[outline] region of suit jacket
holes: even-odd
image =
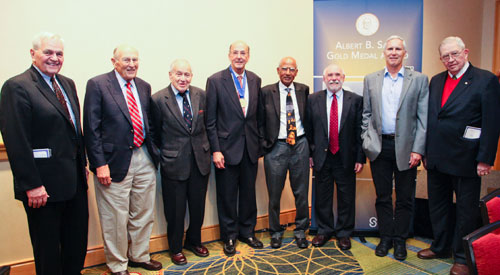
[[[186,180],[190,177],[191,166],[194,158],[199,170],[202,175],[207,175],[211,170],[210,149],[206,129],[206,95],[204,91],[191,85],[189,89],[193,119],[192,120],[192,131],[189,130],[184,120],[182,111],[179,108],[173,91],[170,84],[169,86],[152,95],[151,114],[151,118],[155,129],[153,137],[156,145],[160,150],[161,169],[164,175],[171,179],[181,181]]]
[[[495,159],[499,134],[500,102],[500,87],[497,77],[490,72],[474,67],[471,64],[441,109],[441,100],[444,86],[447,76],[447,70],[432,77],[430,84],[429,109],[426,154],[427,169],[437,169],[442,172],[453,175],[467,177],[477,177],[477,163],[482,162],[493,165]],[[464,133],[467,126],[481,128],[480,139],[470,139],[464,138]]]
[[[246,71],[249,99],[248,97],[247,114],[244,116],[230,70],[227,68],[210,76],[207,80],[206,88],[207,96],[207,127],[208,137],[212,152],[222,152],[226,163],[230,165],[236,165],[241,162],[243,155],[243,149],[245,145],[250,159],[253,163],[257,162],[260,155],[260,141],[261,137],[258,124],[262,123],[258,116],[257,108],[258,109],[261,86],[261,79],[255,74],[247,70]]]
[[[361,127],[362,105],[363,107],[362,97],[344,89],[342,110],[339,131],[339,154],[344,168],[354,173],[354,167],[355,163],[365,163],[366,158],[361,147]],[[320,171],[325,161],[328,152],[329,142],[327,108],[326,110],[327,94],[327,90],[323,90],[309,95],[307,106],[306,117],[307,120],[305,124],[306,133],[314,163],[314,170]]]
[[[261,111],[262,122],[260,131],[263,137],[262,142],[262,148],[265,153],[270,152],[275,143],[278,138],[280,126],[280,99],[279,82],[268,85],[262,88],[260,105],[262,106],[258,109]],[[302,124],[305,125],[305,118],[307,102],[307,98],[309,93],[309,86],[300,83],[294,82],[295,93],[300,116]]]
[[[419,154],[424,155],[427,124],[428,96],[428,80],[427,76],[405,67],[403,84],[396,118],[395,141],[396,162],[399,171],[408,170],[411,151]],[[382,146],[382,91],[384,75],[384,69],[368,75],[364,79],[363,97],[364,105],[362,123],[362,129],[363,149],[369,159],[373,162],[381,152]]]
[[[72,199],[76,192],[78,184],[86,184],[84,169],[86,165],[84,145],[80,122],[80,107],[74,82],[70,79],[59,74],[55,76],[67,95],[76,120],[76,130],[55,94],[36,69],[33,66],[23,73],[6,81],[2,88],[0,104],[0,127],[14,178],[15,199],[27,201],[26,191],[43,185],[49,195],[48,202],[54,202]],[[51,149],[51,156],[47,158],[34,158],[33,149]],[[77,169],[81,170],[79,174]]]
[[[108,73],[97,76],[89,80],[87,84],[84,105],[84,118],[83,123],[88,156],[91,170],[95,173],[97,167],[109,164],[111,178],[115,182],[120,182],[127,174],[131,159],[134,147],[133,140],[133,129],[128,107],[114,70]],[[139,96],[143,117],[146,137],[142,146],[146,146],[156,168],[158,162],[158,154],[157,149],[153,147],[149,123],[151,88],[149,84],[141,79],[136,77],[134,80]]]

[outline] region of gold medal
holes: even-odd
[[[242,108],[246,108],[247,104],[247,102],[244,98],[240,98],[240,104]]]

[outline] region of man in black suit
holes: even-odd
[[[316,172],[315,193],[315,206],[318,228],[318,232],[312,241],[313,245],[317,247],[323,246],[335,232],[338,241],[336,245],[343,250],[347,250],[351,248],[350,236],[354,228],[355,222],[355,205],[356,173],[361,172],[365,158],[361,145],[361,120],[363,104],[362,97],[342,88],[345,77],[343,71],[338,65],[332,64],[325,68],[323,74],[323,80],[327,89],[311,94],[308,100],[305,125],[307,138],[309,142],[312,159],[312,165]],[[337,186],[337,194],[338,218],[334,229],[333,204],[334,181]]]
[[[236,41],[230,45],[228,56],[231,64],[228,68],[214,74],[207,79],[206,89],[207,95],[207,131],[215,166],[217,193],[217,203],[220,231],[220,235],[224,243],[224,253],[230,257],[236,253],[235,244],[236,238],[255,248],[262,248],[263,244],[254,235],[257,214],[255,184],[260,147],[260,139],[257,114],[258,105],[260,94],[261,80],[256,74],[244,69],[250,55],[248,45],[242,41]]]
[[[431,247],[420,251],[417,256],[422,259],[445,258],[453,251],[454,263],[450,274],[469,274],[461,238],[478,228],[479,210],[478,206],[481,186],[481,177],[489,174],[495,159],[499,135],[500,99],[500,86],[496,77],[493,73],[472,66],[468,61],[468,50],[460,37],[447,37],[441,43],[439,49],[440,58],[447,70],[431,78],[428,114],[428,126],[425,164],[428,171],[428,186],[429,208],[434,237]],[[456,197],[456,219],[452,220],[453,191]]]
[[[305,137],[304,122],[305,112],[309,90],[308,86],[293,81],[298,72],[296,61],[291,57],[284,57],[280,62],[277,71],[280,79],[278,83],[268,85],[262,88],[261,101],[262,120],[261,131],[263,136],[262,145],[265,152],[264,161],[266,180],[269,196],[269,223],[271,238],[271,247],[279,249],[284,229],[280,225],[280,202],[283,189],[288,171],[290,183],[295,199],[296,213],[294,234],[298,248],[308,248],[308,242],[304,234],[309,226],[309,206],[308,202],[309,176],[309,145]]]
[[[70,79],[58,73],[63,65],[64,57],[63,41],[60,36],[49,33],[40,33],[33,41],[33,46],[30,52],[33,62],[31,67],[23,73],[6,81],[1,89],[0,110],[0,129],[2,133],[14,179],[15,198],[23,202],[27,217],[35,262],[36,274],[43,275],[79,274],[83,267],[87,249],[88,211],[85,152],[80,121],[80,107],[74,82]]]
[[[95,174],[94,181],[97,203],[103,236],[106,262],[113,274],[128,274],[127,265],[144,268],[148,270],[158,270],[162,268],[162,264],[149,258],[149,240],[153,225],[156,184],[156,170],[158,162],[157,149],[153,146],[148,120],[150,112],[151,88],[149,84],[136,76],[139,64],[138,51],[133,47],[122,45],[114,49],[112,60],[114,71],[97,76],[88,81],[84,105],[84,130],[90,168]],[[127,240],[130,235],[130,246]]]
[[[201,228],[203,224],[208,177],[211,169],[210,148],[205,127],[206,95],[204,91],[189,84],[193,76],[189,62],[181,59],[173,61],[169,74],[171,84],[153,95],[151,105],[155,144],[160,150],[163,202],[164,200],[164,211],[167,222],[167,235],[172,261],[178,265],[185,265],[187,261],[182,251],[182,244],[184,232],[184,223],[186,208],[186,201],[189,205],[189,228],[186,233],[186,240],[184,246],[198,256],[205,257],[209,255],[209,251],[201,243]]]

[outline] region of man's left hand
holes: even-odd
[[[355,167],[354,169],[355,173],[357,173],[361,172],[363,168],[363,164],[361,163],[355,163]]]
[[[422,155],[418,154],[420,153],[411,152],[410,157],[409,165],[411,169],[412,168],[418,166],[420,162],[422,159]]]
[[[477,173],[479,177],[484,176],[489,174],[492,167],[488,164],[481,162],[479,162],[477,166]]]

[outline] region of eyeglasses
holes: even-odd
[[[460,51],[455,51],[448,54],[444,55],[441,56],[441,60],[447,62],[451,60],[451,58],[455,59],[465,50],[463,49]]]
[[[285,72],[289,70],[292,74],[293,73],[296,71],[296,68],[290,67],[283,67],[279,68],[283,71],[285,71]]]

